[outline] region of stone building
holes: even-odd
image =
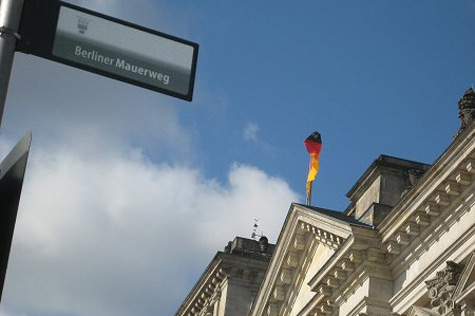
[[[475,123],[475,92],[470,88],[459,102],[461,127],[452,143],[431,166],[390,156],[381,156],[373,162],[347,194],[351,203],[344,213],[295,203],[292,203],[270,260],[262,254],[259,264],[236,253],[235,259],[226,261],[219,256],[233,256],[233,251],[217,255],[175,316],[308,316],[411,316],[434,315],[475,316]],[[239,284],[232,291],[232,284]],[[222,303],[216,304],[216,297]],[[249,243],[258,241],[245,240]]]
[[[269,244],[266,237],[261,237],[258,241],[251,239],[236,237],[233,241],[228,243],[223,252],[219,251],[212,260],[188,296],[179,308],[176,315],[223,315],[232,316],[247,315],[264,276],[274,248],[274,244]]]

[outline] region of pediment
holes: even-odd
[[[315,292],[309,282],[327,266],[329,262],[335,259],[342,248],[346,248],[356,240],[355,235],[368,237],[363,243],[370,244],[368,235],[373,236],[374,232],[371,226],[361,223],[339,212],[297,204],[292,204],[279,237],[267,272],[250,315],[296,315],[296,311],[306,307],[304,301],[309,303],[321,294]],[[298,300],[299,307],[294,306]],[[340,273],[347,273],[342,270]]]
[[[463,269],[458,282],[456,286],[454,293],[454,300],[458,303],[463,300],[468,298],[475,299],[475,252],[472,252],[469,257]]]

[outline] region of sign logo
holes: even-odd
[[[77,16],[77,22],[78,32],[81,34],[85,34],[86,30],[87,31],[90,20],[80,16]]]

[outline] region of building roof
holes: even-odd
[[[341,222],[345,224],[354,225],[363,227],[368,228],[373,228],[373,226],[362,222],[358,220],[356,220],[353,216],[349,216],[341,212],[322,208],[318,207],[312,206],[296,203],[293,204],[298,205],[301,207],[307,208],[322,215],[327,218]]]
[[[387,171],[397,171],[420,170],[424,172],[428,170],[432,166],[429,164],[423,163],[391,156],[385,155],[380,155],[365,171],[348,192],[346,195],[351,201],[353,201],[359,198],[358,194],[366,189],[365,185],[372,182],[371,179],[378,175],[376,171],[383,169]]]

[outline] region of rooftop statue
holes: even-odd
[[[459,117],[461,124],[458,134],[459,134],[467,127],[472,123],[475,117],[475,93],[471,87],[465,93],[463,97],[459,100],[458,104],[459,108]]]

